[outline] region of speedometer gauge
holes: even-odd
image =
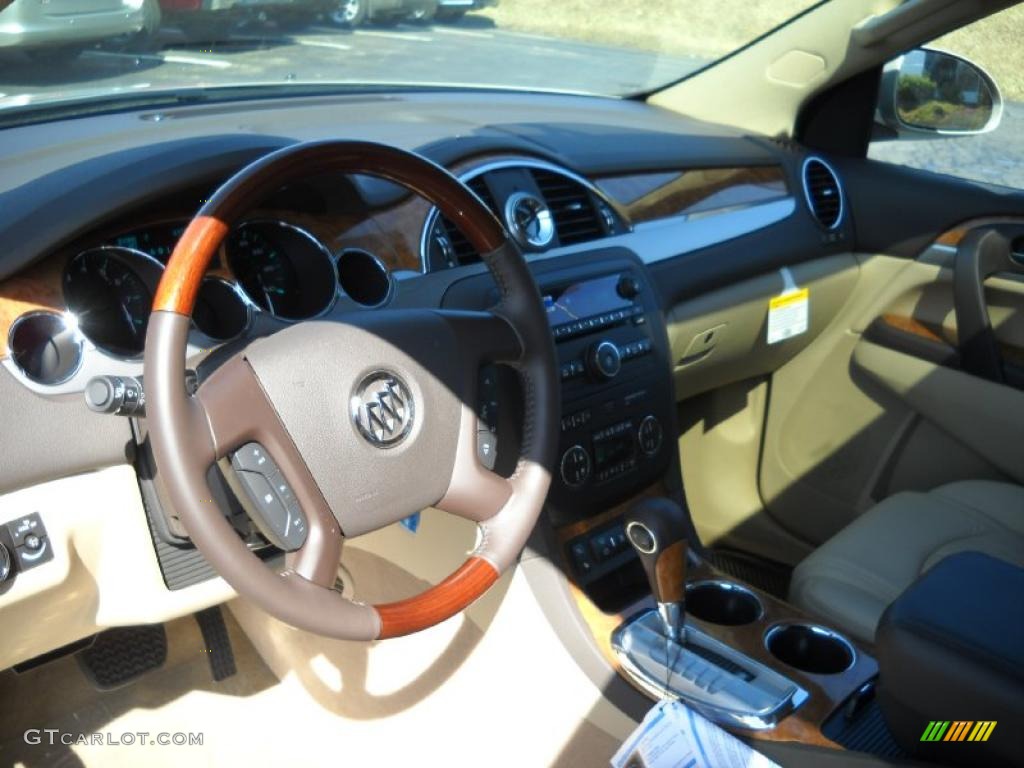
[[[260,308],[283,320],[296,321],[314,317],[329,309],[336,295],[336,277],[331,253],[308,232],[285,223],[273,221],[254,221],[243,224],[231,233],[225,245],[228,265],[248,298]]]
[[[75,315],[80,331],[99,348],[120,356],[133,357],[142,354],[155,286],[159,282],[162,266],[148,255],[131,249],[116,247],[101,247],[82,252],[71,259],[65,269],[63,283],[65,301],[70,311]]]

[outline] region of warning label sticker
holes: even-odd
[[[808,330],[809,318],[809,288],[790,290],[769,300],[769,305],[767,331],[767,344],[774,344],[794,337],[804,333]]]

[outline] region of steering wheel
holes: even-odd
[[[159,284],[148,326],[144,366],[149,434],[157,469],[170,500],[199,551],[237,592],[294,627],[342,640],[370,640],[411,634],[454,616],[483,594],[516,560],[534,526],[549,487],[555,453],[559,404],[555,354],[540,294],[522,256],[489,209],[448,171],[417,155],[375,143],[330,141],[293,145],[259,159],[230,178],[199,211],[180,238]],[[499,287],[499,303],[485,312],[405,309],[350,313],[339,318],[299,323],[251,343],[215,370],[191,395],[185,388],[185,354],[191,315],[203,275],[223,239],[240,216],[282,185],[325,172],[371,175],[397,183],[427,199],[457,225],[481,255]],[[377,530],[431,505],[479,524],[479,544],[463,564],[440,583],[409,599],[375,606],[350,601],[334,589],[343,539]],[[254,444],[278,468],[281,491],[302,512],[304,537],[286,556],[284,572],[272,571],[249,549],[215,503],[206,478],[213,465]],[[524,392],[523,440],[515,473],[508,479],[485,468],[477,458],[476,382],[480,365],[487,361],[511,364],[520,374]]]

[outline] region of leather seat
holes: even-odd
[[[798,565],[793,574],[789,595],[790,601],[852,637],[873,643],[878,622],[883,612],[919,575],[952,553],[967,551],[983,552],[1024,568],[1024,487],[991,481],[961,481],[925,493],[903,492],[884,500],[834,536]]]

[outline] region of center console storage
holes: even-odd
[[[810,673],[822,675],[839,674],[852,667],[857,654],[852,645],[838,633],[821,626],[807,623],[796,622],[779,624],[771,628],[765,636],[765,646],[774,657],[791,667]]]
[[[744,625],[759,620],[763,614],[763,606],[761,600],[749,589],[733,582],[715,579],[690,583],[686,589],[686,607],[688,614],[710,623],[728,626]]]
[[[1024,742],[1019,725],[1024,721],[1024,634],[1024,570],[1003,560],[973,551],[947,556],[918,579],[883,614],[876,637],[881,674],[878,698],[885,718],[898,743],[915,756],[958,765],[1010,766],[1020,764]]]

